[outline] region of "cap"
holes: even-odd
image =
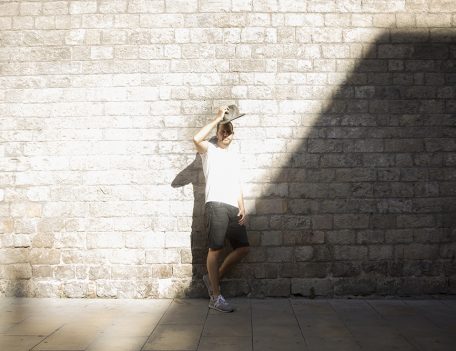
[[[239,110],[237,106],[235,105],[229,105],[228,107],[228,111],[226,111],[224,116],[220,124],[225,124],[230,122],[236,119],[245,115],[246,114],[239,114]]]

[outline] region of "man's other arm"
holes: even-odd
[[[244,203],[242,188],[240,190],[240,194],[238,198],[238,203],[239,211],[238,216],[240,217],[239,222],[240,225],[244,225],[246,222],[246,215]]]

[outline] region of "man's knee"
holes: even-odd
[[[208,256],[211,255],[209,256],[214,256],[218,257],[221,253],[222,252],[222,248],[209,248],[208,251]]]
[[[235,250],[240,254],[240,255],[245,256],[249,253],[250,249],[250,247],[246,246],[242,247],[240,247]]]

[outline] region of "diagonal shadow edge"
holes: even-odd
[[[455,185],[455,130],[456,34],[441,33],[431,36],[429,31],[411,32],[390,30],[377,38],[334,94],[328,107],[320,114],[306,136],[275,177],[267,194],[256,199],[256,212],[251,216],[249,232],[255,238],[250,255],[222,283],[226,295],[273,296],[421,295],[454,293],[455,225],[456,200]],[[201,235],[201,212],[204,195],[202,173],[195,159],[192,171],[200,190],[194,190],[195,198],[192,231],[193,276],[191,285],[184,294],[188,296],[205,296],[201,280],[205,256],[203,245],[193,248],[195,235]],[[286,195],[276,195],[272,187],[285,184]]]

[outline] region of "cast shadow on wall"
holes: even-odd
[[[386,32],[374,42],[363,57],[355,61],[352,72],[332,97],[329,106],[309,126],[306,114],[302,115],[301,125],[294,128],[310,126],[306,135],[295,135],[302,141],[271,183],[271,189],[279,185],[286,188],[286,193],[279,195],[272,190],[256,200],[257,213],[250,216],[248,231],[254,238],[249,256],[228,276],[222,287],[227,295],[275,296],[394,295],[411,295],[455,293],[456,197],[456,36],[425,31],[421,33]],[[201,169],[201,162],[198,156],[193,163],[178,175],[172,186],[181,186],[192,182],[195,196],[192,231],[193,281],[187,292],[188,296],[205,296],[201,282],[206,252],[203,228],[204,179]],[[309,84],[309,95],[298,99],[318,99],[318,88]],[[276,206],[262,205],[270,203],[280,204]]]
[[[205,265],[207,254],[207,239],[204,230],[204,211],[205,195],[204,191],[205,185],[204,174],[202,168],[202,163],[201,156],[195,152],[195,160],[176,176],[171,185],[174,189],[192,184],[193,191],[193,198],[194,200],[192,216],[191,233],[192,277],[190,285],[182,291],[184,296],[193,297],[197,297],[204,296],[204,291],[201,279],[205,271]]]

